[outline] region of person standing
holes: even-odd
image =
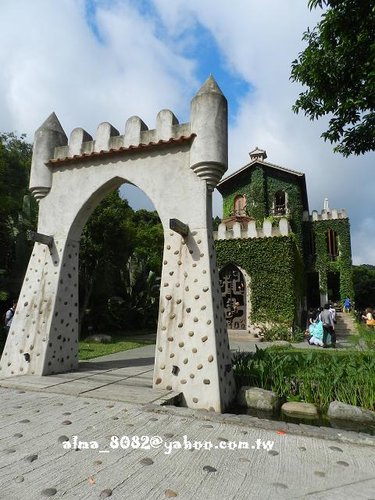
[[[351,309],[351,302],[349,297],[346,297],[344,301],[343,307],[343,311],[346,313],[349,313]]]
[[[329,309],[330,312],[332,317],[333,323],[336,324],[336,309],[332,306],[334,305],[330,304]]]
[[[15,312],[17,304],[17,301],[13,301],[11,308],[7,310],[7,311],[5,315],[5,323],[6,335],[7,335],[10,329],[11,325]]]
[[[329,334],[331,338],[332,347],[336,348],[336,337],[332,315],[330,311],[330,304],[325,304],[324,308],[320,315],[321,320],[323,325],[323,348],[329,347],[327,345],[327,338]]]

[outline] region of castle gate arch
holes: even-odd
[[[0,363],[0,377],[19,375],[45,375],[78,369],[78,274],[79,240],[84,224],[101,199],[125,181],[137,185],[150,198],[159,214],[164,230],[164,249],[154,373],[154,387],[183,392],[188,407],[221,411],[229,405],[235,393],[229,346],[216,265],[215,249],[212,234],[212,191],[227,168],[227,101],[211,76],[192,99],[190,123],[180,124],[170,110],[162,110],[157,114],[156,128],[151,130],[137,117],[128,118],[123,136],[109,123],[100,123],[94,139],[81,128],[74,129],[68,140],[56,116],[52,114],[35,134],[30,184],[30,189],[39,202],[38,232],[12,324]]]

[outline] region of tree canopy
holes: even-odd
[[[162,225],[156,212],[150,212],[143,209],[134,212],[126,200],[121,198],[118,191],[114,191],[102,200],[86,223],[81,237],[80,250],[80,320],[84,333],[90,323],[95,325],[96,329],[114,328],[119,329],[132,327],[136,324],[142,327],[155,321],[157,310],[157,300],[159,289],[158,278],[161,272],[162,252],[164,240]]]
[[[312,30],[308,29],[303,35],[303,40],[307,42],[307,47],[292,63],[291,80],[309,87],[300,94],[292,109],[296,112],[302,111],[312,120],[329,115],[329,128],[322,134],[322,138],[336,144],[333,150],[347,156],[354,154],[358,155],[375,150],[375,5],[373,0],[309,0],[308,4],[310,9],[318,7],[322,8],[327,7],[323,13],[321,20]]]
[[[353,279],[355,295],[355,301],[357,309],[364,309],[367,307],[375,308],[375,266],[369,265],[361,265],[359,266],[353,266]]]
[[[32,147],[25,139],[23,135],[19,137],[14,133],[0,133],[0,300],[6,300],[9,295],[18,293],[31,249],[31,245],[26,240],[26,230],[35,227],[37,209],[36,202],[31,197],[28,190],[28,186]]]

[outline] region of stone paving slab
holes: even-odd
[[[81,395],[85,397],[100,398],[107,400],[112,399],[125,402],[144,404],[159,401],[161,405],[177,396],[174,392],[166,390],[152,390],[153,366],[155,346],[151,345],[118,353],[87,361],[80,362],[78,371],[42,377],[26,375],[0,379],[0,387],[4,387],[70,395],[75,396]]]
[[[6,499],[43,499],[48,494],[69,500],[103,498],[106,491],[114,499],[163,499],[175,496],[182,499],[291,499],[295,498],[330,499],[368,499],[374,497],[375,479],[375,455],[373,447],[280,432],[274,429],[264,429],[230,421],[231,417],[192,411],[188,409],[137,405],[115,401],[109,401],[1,388],[0,433],[0,497]],[[112,450],[110,443],[121,443],[111,437],[160,436],[161,445],[144,449],[126,447],[126,439],[122,440],[122,446]],[[81,441],[98,443],[99,449],[64,449],[60,441],[74,436]],[[210,442],[215,448],[198,450],[180,449],[170,450],[171,443],[191,443],[195,441]],[[230,450],[219,448],[231,442],[245,443],[255,448]],[[272,450],[256,449],[257,438],[265,443],[274,442]],[[144,441],[144,448],[152,441]]]
[[[146,398],[148,402],[152,403],[161,399],[164,401],[175,395],[175,393],[171,391],[155,390],[151,388],[143,387],[141,391],[139,390],[139,386],[133,386],[127,385],[125,390],[121,390],[118,384],[101,387],[87,391],[88,392],[81,393],[82,396],[89,398],[95,398],[127,402],[131,402],[137,404],[144,404]]]

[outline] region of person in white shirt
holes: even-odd
[[[336,324],[336,309],[331,305],[333,304],[330,304],[329,309],[329,310],[331,314],[334,325]]]
[[[16,308],[17,305],[17,301],[13,301],[12,307],[11,308],[7,310],[5,317],[5,321],[6,335],[9,332],[13,318]]]

